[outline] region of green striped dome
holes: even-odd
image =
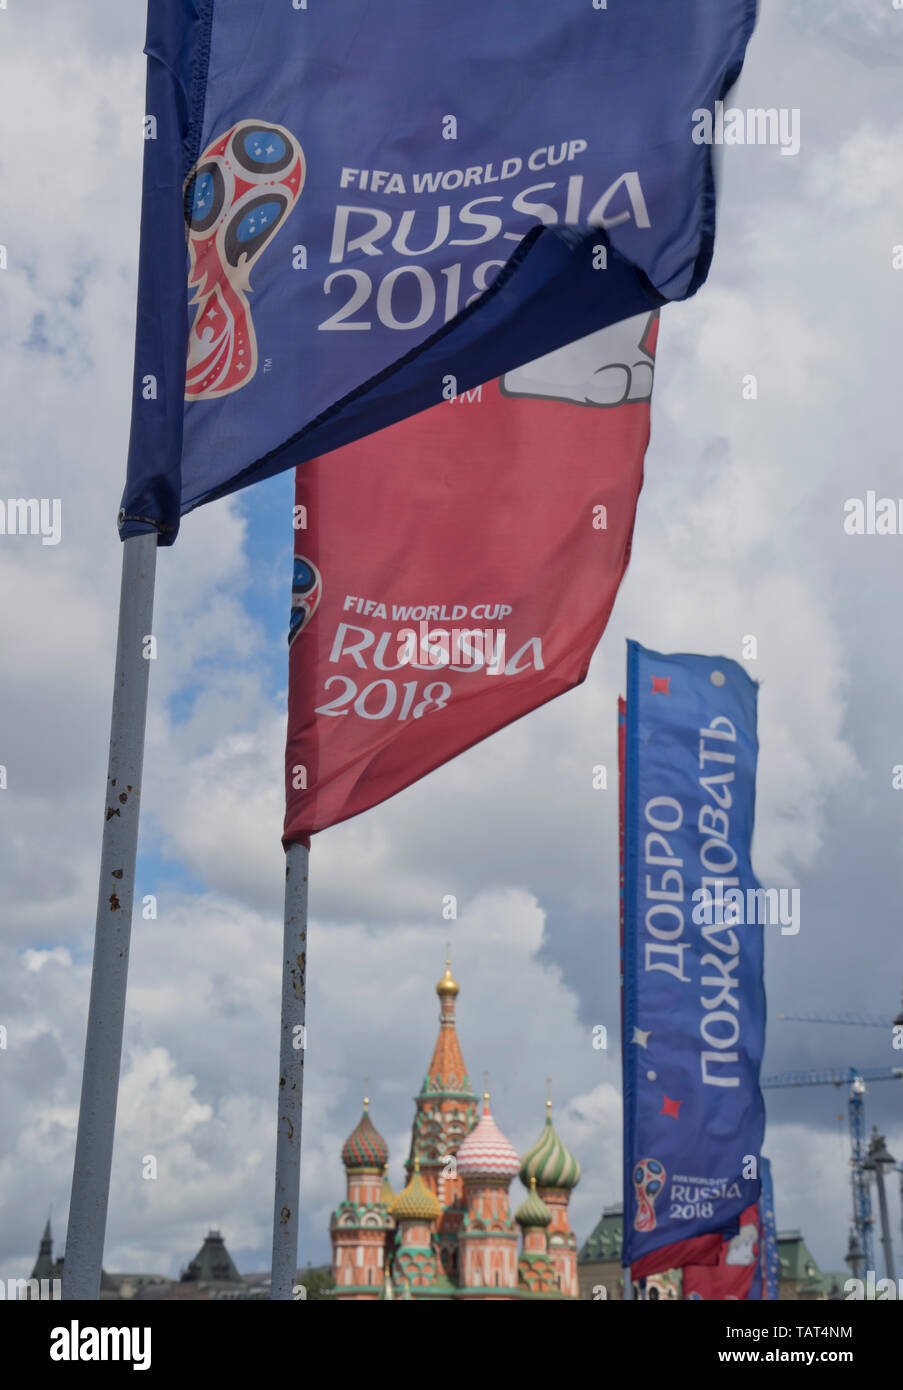
[[[388,1160],[388,1148],[386,1142],[373,1125],[368,1112],[368,1101],[365,1100],[363,1114],[358,1124],[348,1137],[342,1148],[342,1159],[346,1169],[383,1169]]]
[[[544,1128],[537,1142],[524,1157],[520,1170],[520,1177],[525,1186],[529,1186],[531,1178],[535,1177],[537,1187],[569,1190],[576,1186],[580,1177],[580,1165],[560,1139],[552,1123],[550,1103],[546,1103],[549,1111]]]
[[[549,1209],[536,1192],[536,1179],[531,1177],[528,1196],[515,1212],[515,1220],[523,1227],[546,1227],[551,1223],[552,1215]]]

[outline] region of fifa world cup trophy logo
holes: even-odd
[[[640,1161],[634,1168],[633,1175],[636,1197],[636,1211],[634,1221],[634,1229],[641,1232],[648,1232],[654,1230],[656,1226],[654,1204],[664,1185],[666,1173],[661,1161],[652,1158],[647,1158]]]
[[[321,576],[316,566],[304,556],[296,554],[294,559],[291,618],[288,638],[289,646],[305,627],[313,616],[319,604],[323,588]]]
[[[257,368],[257,344],[248,301],[250,270],[297,203],[305,176],[304,154],[297,140],[283,127],[245,119],[214,140],[203,153],[186,181],[185,200],[190,265],[188,285],[194,292],[195,317],[189,333],[185,400],[217,399],[243,387]]]

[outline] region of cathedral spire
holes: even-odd
[[[450,1096],[476,1101],[476,1097],[470,1084],[456,1031],[456,1000],[460,987],[451,975],[450,961],[446,958],[446,971],[435,988],[440,1000],[440,1030],[420,1095],[430,1094],[436,1098]]]
[[[38,1257],[31,1275],[31,1279],[47,1279],[53,1277],[54,1267],[52,1248],[51,1222],[48,1216],[40,1244]]]
[[[437,1190],[439,1173],[445,1171],[448,1157],[454,1154],[475,1121],[477,1098],[471,1084],[462,1054],[456,1028],[456,999],[461,989],[451,973],[450,957],[447,951],[445,972],[435,987],[440,1001],[439,1032],[424,1081],[416,1100],[417,1110],[407,1168],[411,1173],[415,1157],[420,1160],[426,1180]]]

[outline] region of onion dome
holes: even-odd
[[[438,1219],[441,1213],[440,1205],[436,1197],[424,1181],[420,1174],[420,1158],[414,1158],[414,1171],[406,1187],[393,1199],[390,1211],[391,1216],[398,1222],[409,1220],[433,1221]]]
[[[455,998],[459,992],[459,986],[452,976],[450,969],[450,960],[446,958],[446,968],[443,976],[436,986],[436,991],[440,998],[445,997]]]
[[[526,1187],[535,1176],[537,1187],[568,1190],[576,1186],[580,1177],[580,1165],[560,1139],[552,1123],[551,1112],[551,1101],[547,1101],[547,1116],[544,1128],[538,1140],[525,1156],[520,1169],[520,1178]]]
[[[531,1177],[529,1194],[515,1212],[515,1220],[523,1227],[546,1227],[551,1223],[552,1213],[536,1192],[536,1179]]]
[[[388,1179],[388,1164],[386,1164],[383,1170],[382,1184],[379,1201],[387,1207],[391,1207],[395,1194]]]
[[[514,1148],[497,1127],[489,1109],[489,1094],[484,1092],[484,1106],[481,1118],[467,1136],[457,1151],[456,1164],[458,1175],[465,1179],[480,1178],[498,1178],[508,1180],[517,1174],[520,1161]]]
[[[368,1112],[369,1100],[365,1096],[363,1114],[358,1124],[345,1141],[342,1150],[342,1159],[346,1169],[383,1169],[388,1162],[388,1145],[373,1125]]]

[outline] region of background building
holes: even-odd
[[[255,1300],[270,1299],[270,1274],[266,1273],[240,1275],[228,1252],[222,1234],[217,1230],[210,1230],[197,1254],[188,1264],[179,1279],[153,1273],[111,1273],[102,1270],[100,1301],[145,1300],[164,1301]],[[54,1292],[52,1281],[62,1278],[63,1258],[54,1260],[51,1227],[48,1219],[40,1244],[38,1257],[30,1277],[36,1284],[24,1295],[32,1299],[59,1296],[59,1288]],[[330,1295],[332,1288],[331,1270],[309,1268],[298,1273],[298,1283],[305,1285],[308,1298],[321,1299]]]

